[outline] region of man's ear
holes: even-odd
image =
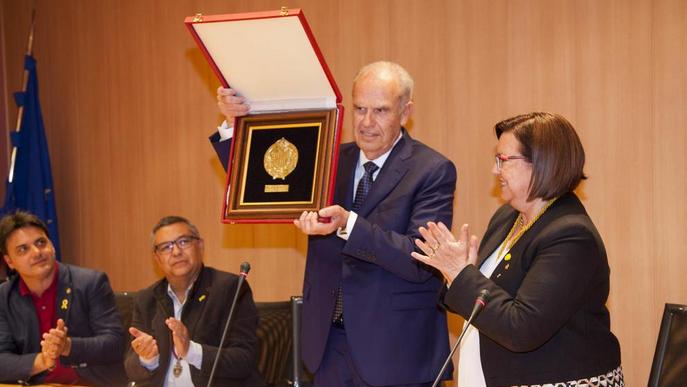
[[[152,258],[155,263],[159,266],[161,265],[160,258],[155,252],[152,252]]]
[[[14,270],[13,264],[12,263],[12,259],[8,256],[10,255],[5,254],[3,257],[6,263],[10,269]]]
[[[401,126],[405,126],[407,122],[410,118],[411,117],[414,110],[414,103],[411,99],[411,101],[409,101],[403,106],[401,114]]]

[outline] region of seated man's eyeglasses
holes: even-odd
[[[175,240],[161,243],[154,246],[154,252],[159,255],[167,255],[171,254],[173,250],[175,245],[181,250],[185,250],[191,247],[192,243],[200,239],[200,238],[190,235],[185,235],[180,237]]]

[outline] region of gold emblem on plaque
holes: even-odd
[[[294,171],[298,161],[298,151],[296,146],[282,137],[269,147],[265,153],[263,162],[265,170],[273,179],[280,179],[284,180],[290,173]]]

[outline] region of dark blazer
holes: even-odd
[[[310,372],[316,372],[323,357],[331,324],[337,288],[341,283],[344,294],[344,315],[346,336],[357,371],[368,384],[391,385],[433,382],[448,353],[448,335],[445,311],[437,306],[437,293],[443,283],[440,274],[413,259],[409,253],[415,249],[414,239],[419,237],[418,228],[430,221],[442,221],[450,228],[452,221],[453,200],[457,176],[454,164],[437,152],[410,137],[404,128],[403,136],[394,148],[380,171],[365,202],[359,211],[357,223],[347,242],[335,235],[309,237],[303,293],[302,352],[304,361]],[[341,145],[335,190],[334,203],[350,210],[353,199],[354,174],[360,150],[353,142]],[[219,142],[219,134],[209,137],[226,169],[230,141]],[[452,366],[444,373],[444,379],[451,378]]]
[[[123,338],[123,331],[120,317],[115,305],[115,299],[106,274],[89,269],[58,263],[59,271],[56,300],[56,315],[65,321],[72,343],[70,356],[60,358],[61,364],[74,366],[79,377],[94,385],[109,386],[126,385],[126,380],[121,358]],[[22,297],[19,292],[19,275],[14,275],[10,280],[0,285],[0,380],[11,382],[24,381],[32,383],[39,383],[45,378],[46,372],[29,377],[34,359],[40,349],[40,328],[31,295]],[[67,307],[62,309],[65,299]]]
[[[303,293],[302,345],[305,364],[313,373],[317,370],[323,357],[331,324],[337,288],[342,283],[344,302],[344,316],[346,336],[356,368],[367,384],[381,385],[421,383],[433,381],[448,353],[448,337],[445,311],[437,306],[437,292],[443,284],[440,276],[410,256],[415,247],[414,238],[419,238],[418,228],[430,221],[442,221],[450,227],[452,220],[453,199],[456,181],[456,171],[453,163],[435,151],[412,139],[404,129],[404,135],[394,148],[379,173],[362,207],[357,211],[358,219],[347,242],[335,235],[309,237]],[[353,198],[354,174],[360,150],[353,142],[341,146],[334,202],[347,209],[351,208]]]
[[[609,313],[605,306],[609,291],[609,268],[603,241],[580,201],[572,192],[559,198],[512,247],[510,261],[502,260],[489,280],[474,266],[467,266],[454,280],[445,296],[445,302],[450,308],[463,316],[468,316],[480,289],[489,289],[492,299],[474,322],[480,333],[481,362],[488,386],[524,385],[573,380],[598,375],[612,370],[620,366],[620,350],[618,340],[610,331]],[[505,204],[492,217],[479,249],[479,266],[497,249],[508,233],[518,214],[511,206]]]
[[[206,386],[209,377],[238,283],[238,276],[208,267],[203,267],[189,294],[183,309],[181,319],[189,331],[192,341],[201,344],[203,352],[201,370],[191,366],[191,378],[195,386]],[[244,282],[240,291],[232,320],[213,380],[213,385],[222,386],[263,386],[257,368],[258,344],[256,333],[258,321],[257,312],[248,283]],[[168,318],[174,316],[173,304],[167,293],[168,281],[164,278],[135,295],[132,325],[142,331],[151,335],[156,339],[160,355],[158,368],[150,372],[141,365],[137,354],[130,347],[127,352],[125,362],[126,371],[131,380],[142,386],[162,386],[169,366],[172,345],[170,332],[164,322]]]

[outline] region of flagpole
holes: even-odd
[[[28,39],[26,55],[28,56],[32,55],[34,35],[35,19],[36,12],[35,7],[35,1],[34,4],[31,15],[31,24]],[[8,182],[12,184],[16,159],[17,147],[13,146],[10,163],[10,167],[8,175]],[[23,105],[18,108],[15,130],[17,133],[21,131],[21,127],[23,116],[24,107]],[[24,67],[22,75],[22,92],[25,93],[27,89],[29,74],[29,70]]]

